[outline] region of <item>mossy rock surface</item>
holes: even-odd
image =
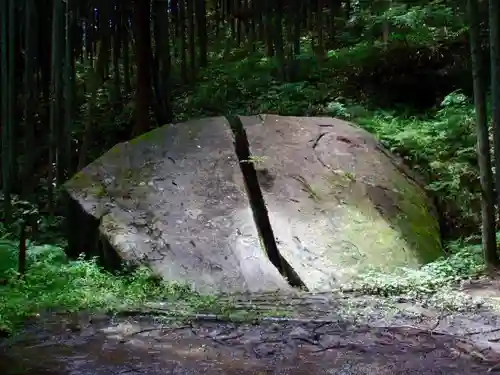
[[[259,165],[262,190],[268,209],[270,218],[281,252],[311,290],[327,290],[336,285],[348,282],[368,269],[389,272],[401,267],[416,268],[442,255],[439,226],[435,209],[425,191],[412,173],[404,167],[401,161],[382,147],[374,136],[350,123],[330,117],[290,117],[270,115],[243,118],[252,154],[262,161]]]
[[[110,265],[117,264],[115,255],[128,264],[145,264],[167,281],[186,283],[203,293],[277,291],[290,289],[286,281],[272,265],[262,249],[233,144],[233,135],[226,118],[218,117],[190,121],[182,124],[170,124],[152,131],[128,142],[117,145],[72,178],[65,186],[76,208],[71,216],[72,239],[72,254],[92,251],[92,255],[98,255]],[[89,227],[95,227],[94,234],[90,233]]]
[[[134,264],[145,264],[166,280],[188,283],[201,292],[261,292],[290,290],[287,281],[270,261],[263,246],[269,243],[269,232],[264,242],[258,235],[263,235],[262,224],[255,216],[255,197],[245,184],[243,165],[252,164],[257,172],[252,178],[261,191],[267,207],[267,217],[281,254],[310,291],[328,291],[370,269],[389,271],[399,267],[417,267],[442,255],[438,223],[431,203],[422,188],[396,158],[381,147],[375,138],[368,133],[346,122],[332,118],[283,117],[262,115],[242,118],[252,154],[248,160],[238,160],[233,132],[226,118],[215,117],[168,125],[116,146],[74,176],[65,186],[74,207],[70,219],[72,254],[91,251],[114,266],[119,260]]]

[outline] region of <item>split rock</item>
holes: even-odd
[[[289,284],[268,259],[262,246],[252,211],[251,198],[246,189],[240,163],[235,150],[233,133],[225,117],[215,117],[168,125],[116,146],[74,176],[64,185],[70,198],[70,256],[84,252],[99,256],[108,266],[123,261],[135,265],[144,264],[165,280],[191,284],[199,292],[212,293],[290,291]],[[273,232],[280,253],[310,291],[326,291],[352,280],[369,268],[388,272],[401,267],[415,268],[441,255],[439,227],[432,203],[415,177],[369,133],[347,122],[327,117],[300,118],[263,115],[242,118],[252,154],[250,162],[255,167]]]
[[[439,226],[435,209],[418,180],[402,163],[399,159],[385,150],[373,135],[345,121],[329,117],[291,117],[271,115],[241,117],[247,135],[269,216],[281,255],[287,260],[310,290],[326,291],[352,280],[359,274],[370,269],[389,273],[400,267],[416,268],[442,255]]]
[[[119,259],[132,264],[145,264],[165,280],[187,283],[202,293],[272,291],[289,289],[287,282],[270,262],[261,247],[233,144],[233,135],[225,117],[216,117],[161,127],[129,142],[119,144],[71,178],[65,186],[73,202],[69,220],[72,228],[70,250],[75,255],[95,247],[97,231],[102,239],[99,254],[103,258],[117,258],[113,255],[114,249]]]

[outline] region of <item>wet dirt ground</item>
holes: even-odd
[[[121,374],[168,375],[225,374],[229,375],[286,374],[290,375],[335,374],[371,375],[426,374],[483,374],[500,372],[500,354],[495,346],[499,339],[500,325],[492,314],[487,319],[476,314],[432,317],[427,311],[418,316],[413,309],[411,314],[398,312],[398,317],[382,324],[379,312],[375,320],[346,319],[337,315],[332,303],[323,298],[323,309],[330,308],[329,313],[319,317],[311,313],[321,304],[309,305],[309,316],[267,319],[258,323],[228,322],[206,316],[180,321],[161,319],[151,312],[140,315],[134,312],[117,316],[84,314],[67,315],[61,314],[47,314],[30,323],[23,332],[0,343],[0,374],[5,375],[113,375]]]
[[[54,322],[45,325],[44,331],[33,331],[15,343],[4,347],[0,359],[2,373],[8,375],[53,375],[180,374],[225,374],[229,375],[244,374],[374,374],[486,374],[492,365],[475,359],[464,351],[460,341],[451,336],[426,332],[412,328],[380,328],[353,326],[346,322],[328,323],[303,323],[295,322],[277,323],[267,322],[257,325],[214,322],[191,322],[187,324],[164,325],[136,317],[124,319],[103,319],[78,329]]]

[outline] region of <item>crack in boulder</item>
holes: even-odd
[[[270,261],[291,286],[307,290],[306,286],[297,273],[293,268],[281,254],[278,248],[271,223],[258,179],[258,175],[253,163],[248,139],[243,125],[240,118],[236,116],[226,116],[234,136],[234,142],[235,150],[243,176],[247,194],[252,210],[255,223],[265,251]]]
[[[434,219],[425,213],[428,202],[421,197],[419,188],[403,175],[378,148],[372,136],[340,120],[320,118],[306,118],[257,115],[249,116],[217,117],[190,121],[157,129],[141,139],[131,141],[127,147],[118,145],[71,179],[65,187],[76,210],[67,216],[70,230],[68,255],[78,256],[81,252],[100,258],[105,268],[115,270],[115,258],[123,263],[144,264],[165,280],[192,284],[197,291],[204,293],[223,292],[290,291],[290,287],[321,291],[331,290],[332,285],[348,282],[366,265],[390,270],[395,267],[421,264],[420,249],[435,248],[436,241],[429,243],[422,234],[435,233]],[[400,206],[411,222],[395,211],[401,198],[398,193],[409,190],[410,202]],[[144,155],[151,159],[152,167],[145,168]],[[401,247],[406,251],[400,256]]]
[[[318,153],[317,150],[317,148],[324,136],[328,134],[327,132],[323,132],[319,134],[314,141],[313,146],[312,144],[312,149],[317,159],[324,168],[331,169],[322,159]]]

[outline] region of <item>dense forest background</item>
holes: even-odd
[[[142,134],[158,126],[195,117],[234,114],[273,113],[298,116],[327,115],[349,119],[377,135],[384,144],[422,174],[440,212],[442,232],[450,256],[427,267],[427,275],[386,283],[391,291],[421,290],[476,273],[484,267],[480,237],[481,222],[489,240],[490,264],[496,264],[494,194],[489,142],[495,134],[479,131],[489,116],[489,111],[474,111],[474,105],[486,105],[482,97],[491,97],[494,125],[498,110],[497,97],[498,25],[494,6],[485,1],[405,0],[273,0],[112,0],[104,1],[64,0],[0,0],[1,163],[2,219],[0,226],[0,270],[10,279],[12,266],[21,273],[32,267],[22,284],[11,282],[0,291],[0,301],[7,324],[44,306],[72,306],[111,303],[100,289],[144,297],[144,273],[131,281],[119,280],[101,272],[95,264],[62,261],[64,203],[60,198],[60,187],[68,178],[117,143]],[[86,277],[85,302],[70,284]],[[53,286],[41,297],[33,291],[42,280]],[[35,304],[12,298],[21,289]],[[480,178],[477,148],[478,134],[483,142],[479,154],[483,173]],[[28,252],[27,264],[16,254]],[[487,90],[490,79],[493,89],[490,96]]]

